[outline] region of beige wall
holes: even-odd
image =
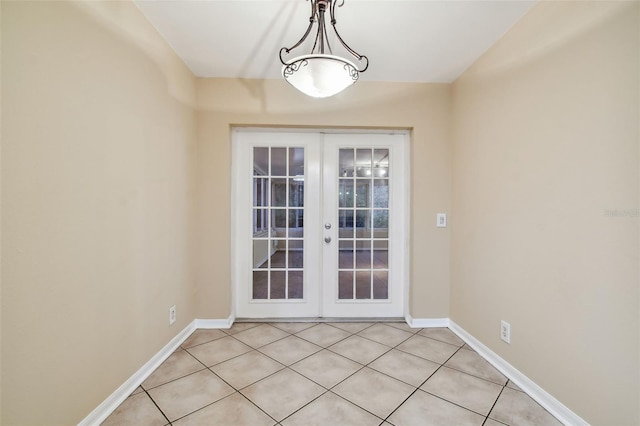
[[[126,2],[2,2],[2,418],[2,425],[77,424],[195,318],[193,252],[196,136],[195,111],[186,101],[193,100],[195,79],[163,42],[133,4]],[[168,307],[177,303],[178,322],[168,327]]]
[[[639,425],[639,222],[638,218],[639,198],[639,6],[639,2],[541,2],[453,86],[453,186],[451,316],[453,320],[590,423],[602,425]],[[511,322],[511,345],[499,341],[500,319]],[[616,211],[624,217],[609,217],[610,211]]]
[[[200,206],[198,227],[200,234],[198,281],[198,316],[204,318],[226,318],[230,313],[230,244],[231,150],[230,127],[234,125],[249,125],[378,128],[401,128],[412,129],[410,149],[411,155],[411,273],[411,316],[422,318],[449,317],[449,229],[435,228],[435,213],[449,211],[451,190],[450,165],[450,86],[441,84],[413,84],[360,82],[342,94],[330,99],[312,99],[299,93],[285,82],[276,80],[199,79],[197,85],[198,115]]]

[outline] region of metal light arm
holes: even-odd
[[[358,72],[363,72],[368,68],[369,62],[367,57],[358,53],[345,42],[340,35],[336,27],[335,10],[336,5],[341,7],[344,3],[344,0],[339,3],[334,0],[309,0],[311,4],[311,14],[309,18],[309,24],[304,34],[300,40],[290,48],[284,47],[280,50],[279,57],[282,64],[288,66],[291,62],[286,61],[284,56],[289,54],[305,42],[311,31],[315,23],[319,24],[313,47],[310,53],[325,54],[325,47],[331,55],[332,50],[328,40],[325,19],[325,14],[328,5],[331,25],[335,33],[337,39],[350,55],[357,59],[360,64],[364,63],[363,68],[356,68]]]
[[[335,8],[337,3],[338,2],[334,1],[330,3],[330,11],[331,23],[335,33],[338,39],[344,48],[352,55],[358,59],[359,62],[364,61],[365,65],[362,69],[358,69],[359,72],[365,72],[369,65],[369,61],[367,57],[358,53],[354,50],[343,40],[338,31],[336,27],[337,22],[335,18]],[[344,3],[344,0],[342,0],[339,5],[339,7],[342,7]]]

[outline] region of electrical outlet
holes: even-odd
[[[174,305],[169,308],[169,325],[171,325],[175,323],[176,319],[176,305]]]
[[[510,324],[503,320],[501,321],[500,334],[500,338],[507,343],[510,344]]]

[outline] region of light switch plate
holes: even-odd
[[[438,213],[437,216],[437,227],[441,227],[443,228],[447,226],[447,217],[446,213]]]

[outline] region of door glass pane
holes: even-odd
[[[357,180],[356,189],[356,207],[369,207],[370,203],[369,190],[370,180]]]
[[[388,208],[389,193],[388,192],[388,180],[376,179],[375,181],[374,179],[373,207],[382,208]]]
[[[388,210],[373,210],[373,216],[374,238],[388,238]]]
[[[353,210],[340,210],[339,213],[339,238],[353,238],[354,232],[353,221],[354,223],[354,214]]]
[[[288,222],[289,234],[289,238],[303,238],[304,213],[304,209],[293,209],[289,211],[289,218]]]
[[[253,172],[254,176],[265,176],[269,175],[269,148],[261,147],[255,147],[253,150],[253,156],[254,160],[253,165]]]
[[[281,236],[285,236],[286,222],[286,210],[282,209],[272,209],[271,212],[273,221],[272,226],[275,230]]]
[[[287,193],[286,179],[280,178],[273,178],[271,181],[272,195],[271,206],[286,207]]]
[[[288,268],[298,268],[302,269],[303,267],[304,252],[303,249],[303,240],[289,240],[289,251]]]
[[[364,241],[357,241],[356,258],[356,269],[371,269],[372,266],[371,261],[371,242],[368,240]]]
[[[339,243],[339,269],[352,269],[354,266],[354,242],[351,240],[342,241],[342,239]]]
[[[289,179],[289,207],[304,207],[304,181],[299,178],[295,178],[293,179]]]
[[[357,177],[371,177],[372,173],[372,149],[356,149],[356,173]]]
[[[265,269],[269,267],[270,255],[270,240],[267,238],[263,239],[253,239],[253,260],[254,268]]]
[[[339,149],[339,177],[354,177],[354,149]]]
[[[304,178],[304,148],[289,148],[289,171],[288,176],[293,176],[299,178]]]
[[[253,209],[253,231],[254,237],[267,237],[269,231],[268,222],[268,217],[269,209]]]
[[[371,299],[371,271],[356,271],[356,299]]]
[[[356,238],[369,238],[371,235],[370,210],[357,210],[356,213]]]
[[[287,176],[287,148],[271,148],[271,176]]]
[[[253,199],[253,206],[259,207],[263,207],[268,205],[269,190],[268,178],[254,178]]]
[[[353,281],[354,275],[352,271],[340,271],[338,279],[339,279],[338,287],[339,299],[354,299],[354,283]]]
[[[339,179],[339,207],[353,207],[354,197],[354,179]]]
[[[252,299],[267,299],[268,291],[268,271],[253,271],[253,290]]]
[[[288,271],[288,299],[303,299],[303,271]]]
[[[388,241],[378,240],[373,240],[373,256],[372,260],[374,269],[388,269]]]
[[[283,268],[286,266],[285,264],[286,244],[286,240],[271,240],[272,246],[272,254],[270,260],[270,268]]]
[[[270,271],[270,299],[285,299],[286,279],[286,271]]]
[[[388,274],[389,270],[388,256],[389,236],[389,149],[346,148],[340,150],[339,193],[338,197],[339,247],[338,266],[339,270],[338,297],[342,299],[356,299],[360,300],[387,299],[389,292]],[[350,177],[348,163],[354,159],[353,171],[356,177]]]
[[[304,201],[304,148],[292,147],[257,147],[253,149],[254,161],[252,186],[253,194],[253,278],[251,295],[254,300],[273,300],[300,299],[304,298],[303,273]]]
[[[373,157],[374,165],[374,177],[389,177],[389,149],[375,149]]]
[[[373,271],[373,299],[388,299],[388,271]]]

